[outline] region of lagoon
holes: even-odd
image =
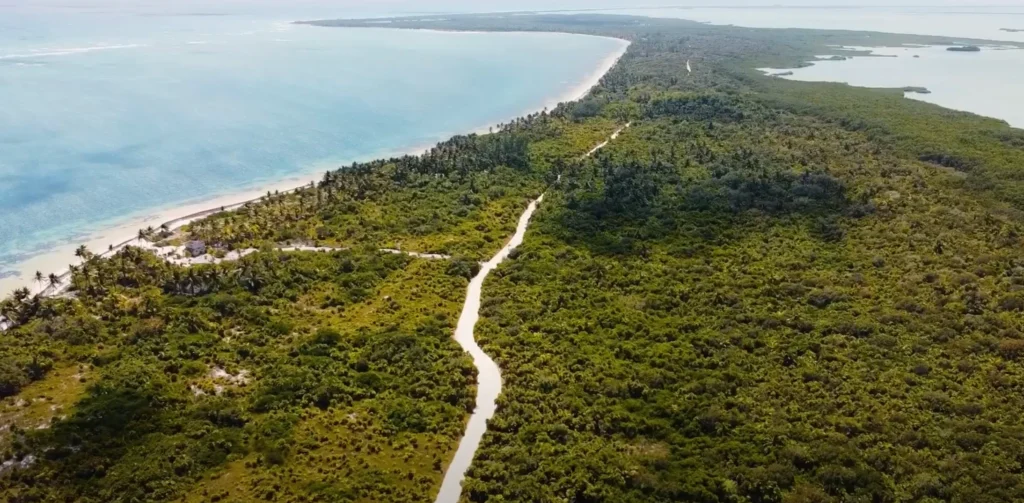
[[[1024,6],[959,5],[935,6],[889,6],[879,5],[857,6],[761,6],[736,7],[686,7],[612,10],[606,12],[645,16],[679,18],[719,25],[732,25],[759,28],[794,28],[832,30],[870,31],[948,37],[1024,42]]]
[[[844,60],[815,60],[812,66],[794,69],[761,69],[769,74],[787,73],[782,78],[804,81],[841,82],[856,86],[883,88],[923,87],[930,93],[906,92],[906,97],[936,104],[948,108],[1001,119],[1018,128],[1024,128],[1024,107],[1021,103],[1019,82],[1024,78],[1024,50],[1016,49],[985,47],[979,52],[962,52],[950,51],[945,47],[890,47],[886,48],[856,48],[872,51],[872,55],[855,57]]]
[[[931,94],[908,93],[907,97],[937,104],[948,108],[1001,119],[1016,127],[1024,127],[1024,102],[1020,98],[1019,84],[1024,76],[1024,50],[1006,50],[1002,47],[986,47],[980,52],[949,52],[943,47],[872,48],[876,57],[858,57],[842,61],[814,61],[812,66],[796,69],[764,69],[771,74],[793,72],[781,78],[808,81],[841,82],[856,86],[886,88],[926,87]],[[950,43],[958,43],[967,38],[991,40],[995,46],[1024,42],[1024,6],[948,5],[944,6],[892,6],[692,7],[614,10],[606,12],[657,17],[680,18],[712,24],[777,29],[791,28],[868,31],[948,37]]]

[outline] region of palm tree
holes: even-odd
[[[90,251],[84,244],[76,249],[75,256],[80,258],[83,262],[87,262],[94,258],[95,254]]]
[[[54,290],[56,293],[56,288],[60,285],[61,281],[60,277],[55,274],[56,273],[51,273],[48,278],[49,288]]]
[[[35,280],[37,283],[37,285],[41,287],[44,277],[43,273],[37,270],[35,273]]]
[[[189,294],[193,296],[195,295],[196,288],[197,284],[197,276],[194,268],[190,268],[186,273],[185,280]]]
[[[30,296],[30,291],[26,288],[20,288],[15,290],[13,294],[13,298],[20,304]]]
[[[179,294],[183,293],[183,288],[182,284],[183,282],[181,269],[176,268],[171,271],[171,280],[174,286],[175,292]]]
[[[81,275],[79,279],[81,285],[81,289],[87,292],[92,291],[92,268],[90,267],[90,263],[87,262],[81,266]]]

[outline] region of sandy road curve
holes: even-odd
[[[502,263],[523,241],[531,218],[544,197],[543,194],[531,202],[520,217],[515,233],[506,245],[498,253],[482,266],[480,272],[470,281],[464,306],[457,325],[454,337],[463,349],[471,355],[478,372],[476,405],[454,457],[447,470],[435,503],[458,503],[461,495],[463,481],[487,428],[487,423],[493,416],[496,410],[496,401],[502,390],[502,381],[499,367],[480,347],[475,339],[474,330],[478,321],[483,285],[488,275]],[[627,124],[610,135],[608,139],[587,153],[585,157],[591,156],[620,135],[631,124]]]

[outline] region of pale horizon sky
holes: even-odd
[[[5,11],[13,14],[26,13],[34,16],[96,14],[150,15],[167,16],[205,14],[253,16],[281,21],[297,21],[327,19],[375,18],[438,14],[570,10],[612,10],[625,11],[645,8],[710,7],[724,10],[729,8],[800,7],[854,8],[869,7],[892,9],[908,8],[965,9],[978,9],[982,12],[1015,15],[1024,13],[1024,0],[896,0],[893,6],[879,0],[857,2],[848,0],[729,0],[717,5],[712,0],[169,0],[0,0],[0,17]],[[1010,12],[998,12],[999,7],[1014,9]],[[673,12],[668,17],[687,17]],[[633,14],[643,15],[644,11],[634,11]]]
[[[240,0],[175,0],[171,3],[164,0],[0,0],[0,10],[7,8],[34,8],[87,10],[118,8],[128,10],[172,9],[181,12],[193,10],[200,12],[235,11],[273,9],[279,11],[293,6],[296,10],[312,10],[364,12],[478,12],[579,9],[630,9],[650,7],[712,7],[719,8],[742,7],[920,7],[1024,7],[1024,0],[898,0],[894,2],[875,0],[864,1],[836,0],[729,0],[722,2],[703,0],[285,0]]]

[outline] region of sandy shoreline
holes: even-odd
[[[256,184],[233,193],[214,196],[162,209],[154,209],[128,218],[109,227],[91,234],[76,242],[58,246],[34,255],[30,258],[6,268],[3,272],[18,274],[0,278],[0,299],[19,287],[27,287],[35,293],[41,291],[45,285],[36,284],[34,277],[36,271],[64,275],[68,270],[68,265],[81,262],[74,256],[75,249],[84,244],[93,253],[106,253],[113,246],[115,250],[131,242],[137,237],[139,229],[150,227],[157,228],[169,222],[171,227],[179,227],[192,221],[220,211],[222,207],[228,209],[262,198],[269,192],[284,192],[299,189],[321,180],[325,172],[353,162],[348,161],[329,164],[310,172],[267,183]],[[591,74],[585,76],[577,83],[536,108],[523,111],[519,116],[539,112],[544,109],[551,109],[560,103],[579,100],[587,95],[590,91],[626,52],[630,43],[624,40],[614,39],[622,42],[615,52],[609,54]],[[433,144],[398,150],[391,153],[353,160],[358,162],[409,154],[413,155],[420,154],[432,148]],[[486,133],[493,125],[487,125],[469,132]]]

